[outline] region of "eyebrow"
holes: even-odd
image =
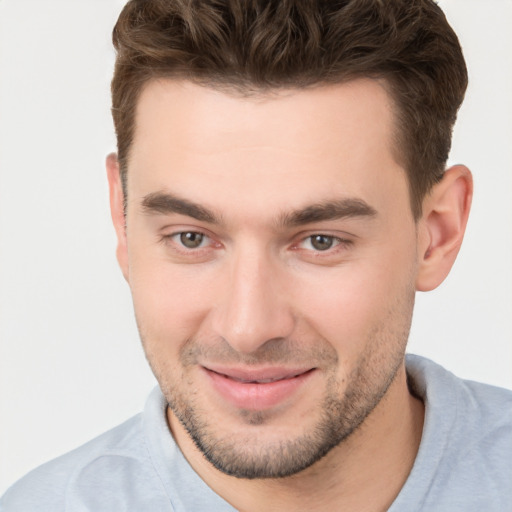
[[[279,225],[295,227],[321,221],[338,220],[344,218],[351,218],[364,217],[371,218],[377,216],[377,211],[363,200],[356,198],[344,198],[339,200],[327,201],[310,205],[303,208],[283,215],[279,221]]]
[[[142,206],[145,213],[150,214],[154,213],[167,214],[172,214],[172,213],[184,215],[200,221],[215,224],[220,224],[220,217],[210,210],[193,202],[173,195],[168,193],[156,192],[145,196],[142,201]]]
[[[317,222],[350,218],[365,217],[369,218],[377,216],[377,211],[363,200],[356,198],[345,198],[337,200],[326,201],[310,205],[281,215],[278,219],[277,226],[288,227],[295,227]],[[214,224],[222,224],[221,217],[212,210],[186,199],[178,197],[166,192],[157,192],[148,194],[144,197],[141,204],[145,213],[150,214],[156,213],[163,214],[181,214],[203,222]]]

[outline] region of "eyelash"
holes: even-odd
[[[333,235],[317,232],[301,238],[298,242],[293,244],[291,249],[297,251],[304,251],[312,255],[316,258],[327,257],[332,256],[343,250],[348,248],[354,244],[352,240],[343,238]],[[162,242],[166,244],[170,243],[173,245],[173,249],[182,254],[188,256],[199,256],[204,254],[204,251],[212,248],[221,248],[222,246],[219,242],[215,242],[212,237],[205,233],[200,231],[190,230],[181,231],[162,236]],[[312,245],[314,237],[322,237],[327,239],[333,244],[324,250],[300,247],[306,243]],[[202,239],[199,246],[195,248],[187,248],[180,239],[184,235],[200,235]]]
[[[304,249],[310,251],[316,255],[316,254],[320,255],[324,253],[327,254],[331,254],[336,251],[347,247],[353,243],[351,240],[342,238],[336,236],[323,233],[315,233],[313,234],[301,239],[298,243],[294,245],[294,248],[298,248],[300,250],[300,245],[307,243],[314,249]],[[321,238],[328,239],[331,245],[322,250],[314,247],[314,238]]]
[[[162,242],[167,245],[172,245],[173,249],[179,253],[190,256],[191,255],[197,255],[201,254],[212,246],[221,248],[221,243],[215,243],[212,238],[204,232],[192,230],[184,230],[181,231],[162,236]],[[184,235],[198,235],[202,237],[200,246],[193,248],[187,248],[180,239]]]

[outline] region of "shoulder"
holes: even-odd
[[[29,473],[10,488],[0,500],[0,508],[1,512],[20,511],[58,511],[66,509],[66,502],[69,498],[68,488],[73,488],[73,492],[79,491],[81,485],[77,485],[77,481],[86,482],[86,488],[91,489],[95,487],[95,481],[99,483],[106,474],[112,475],[112,470],[115,466],[115,472],[140,469],[147,457],[143,440],[142,416],[139,414],[120,425],[70,452],[40,466]]]
[[[459,378],[432,361],[418,356],[407,356],[407,370],[412,390],[422,398],[426,405],[426,427],[449,431],[454,439],[460,442],[451,445],[457,447],[462,439],[465,446],[472,445],[484,448],[488,443],[495,447],[501,444],[512,449],[512,391],[502,388]],[[483,455],[488,455],[493,452],[486,449],[481,451]],[[512,458],[508,458],[511,465]]]
[[[466,419],[475,418],[479,420],[479,430],[482,431],[482,427],[497,428],[501,426],[512,426],[512,391],[507,389],[459,378],[441,366],[423,357],[412,355],[406,355],[407,371],[411,387],[426,403],[429,408],[435,411],[451,408],[453,412],[459,415],[464,415]]]
[[[408,483],[417,497],[419,489],[424,491],[426,510],[440,509],[444,506],[454,511],[487,510],[505,510],[512,500],[512,413],[512,391],[497,387],[461,379],[433,362],[419,356],[407,356],[407,370],[411,388],[425,403],[425,421],[420,449]]]

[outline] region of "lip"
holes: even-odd
[[[273,367],[254,369],[223,367],[216,366],[203,368],[214,389],[222,398],[238,408],[247,410],[260,411],[272,408],[284,402],[295,394],[313,375],[315,368],[289,368]]]

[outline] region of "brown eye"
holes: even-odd
[[[180,234],[180,241],[184,247],[191,249],[197,248],[201,246],[205,237],[203,234],[196,232],[184,232]]]
[[[320,251],[324,251],[330,249],[334,245],[335,239],[334,237],[320,234],[316,235],[310,236],[310,242],[312,247],[316,250]]]

